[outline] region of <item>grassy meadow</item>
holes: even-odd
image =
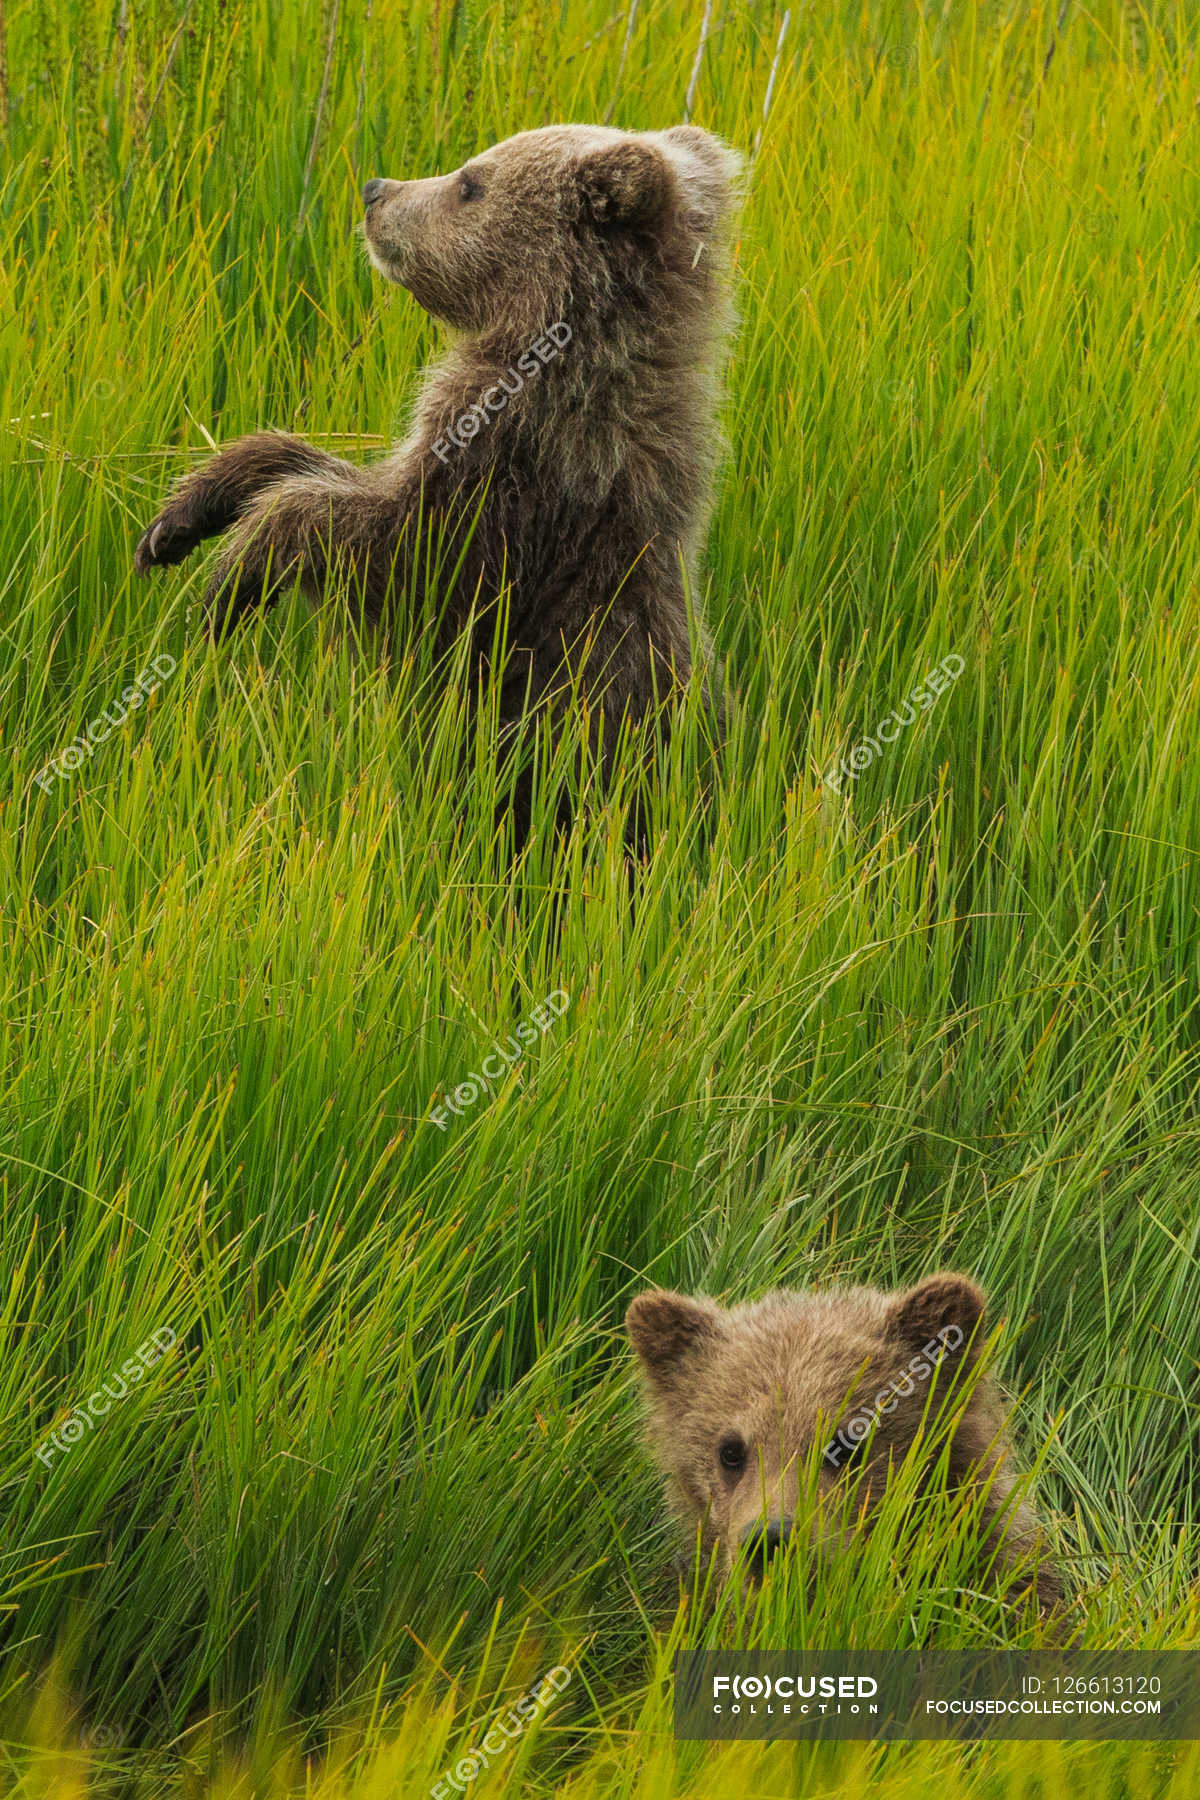
[[[571,1800],[884,1795],[891,1800],[1038,1800],[1083,1786],[1098,1800],[1194,1796],[1200,1757],[1189,1745],[703,1747],[671,1737],[669,1660],[681,1644],[860,1647],[1034,1645],[1041,1627],[970,1580],[971,1524],[945,1506],[916,1527],[898,1499],[866,1552],[807,1585],[781,1573],[759,1602],[676,1603],[671,1534],[641,1442],[623,1309],[650,1282],[748,1299],[777,1284],[911,1281],[942,1266],[969,1270],[992,1295],[996,1363],[1090,1646],[1189,1646],[1200,1638],[1200,911],[1200,353],[1200,16],[1191,4],[792,4],[715,0],[697,71],[703,9],[673,0],[462,0],[8,0],[0,15],[0,732],[0,1788],[24,1795],[422,1797],[549,1668],[571,1677],[531,1730],[463,1791]],[[365,459],[399,432],[441,330],[368,270],[355,232],[362,179],[443,172],[495,139],[554,120],[677,124],[694,77],[692,117],[754,157],[735,252],[741,326],[727,368],[727,439],[701,600],[733,692],[728,740],[714,753],[696,696],[656,773],[654,849],[630,897],[619,793],[587,800],[569,837],[552,826],[571,755],[544,767],[532,840],[515,865],[491,828],[500,774],[484,720],[461,767],[462,687],[437,688],[420,631],[365,644],[287,603],[218,649],[198,629],[204,559],[138,582],[130,553],[171,479],[214,442],[272,423]],[[429,1115],[548,993],[570,1002],[504,1080],[438,1125]],[[175,1341],[102,1421],[42,1460],[37,1448],[156,1331]],[[963,667],[934,706],[845,777],[825,778],[947,656]],[[62,754],[155,661],[166,672],[94,754]]]

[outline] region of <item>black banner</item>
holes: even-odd
[[[684,1652],[675,1661],[674,1717],[676,1738],[710,1741],[788,1739],[1113,1739],[1168,1741],[1200,1738],[1200,1651],[1079,1651],[1009,1652]]]

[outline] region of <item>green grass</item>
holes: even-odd
[[[0,1702],[3,1780],[25,1792],[423,1794],[500,1707],[561,1661],[573,1682],[507,1762],[470,1794],[857,1796],[1193,1795],[1195,1754],[1155,1747],[711,1749],[672,1743],[664,1666],[677,1642],[949,1647],[1035,1640],[1035,1622],[953,1593],[970,1536],[951,1513],[928,1522],[903,1580],[889,1551],[913,1537],[898,1505],[871,1550],[806,1597],[773,1583],[758,1609],[674,1610],[669,1534],[640,1444],[622,1310],[652,1280],[743,1298],[780,1283],[911,1280],[942,1265],[969,1269],[990,1290],[1020,1441],[1097,1647],[1195,1643],[1198,1620],[1200,741],[1200,357],[1200,161],[1191,7],[1070,5],[1048,69],[1057,5],[794,5],[736,250],[742,326],[730,364],[724,466],[703,596],[737,697],[705,810],[705,722],[693,705],[659,773],[656,846],[631,907],[617,803],[555,839],[551,768],[531,846],[515,869],[489,831],[498,776],[486,728],[464,776],[455,759],[461,696],[431,694],[423,644],[398,630],[387,662],[290,605],[216,652],[198,634],[200,568],[136,583],[130,551],[171,477],[215,439],[271,422],[369,456],[399,426],[439,335],[411,301],[369,275],[352,234],[361,178],[442,170],[511,131],[566,118],[657,128],[681,119],[701,9],[644,0],[631,26],[603,0],[285,6],[8,0],[0,113],[0,727],[10,770],[0,800]],[[751,151],[777,46],[778,14],[724,0],[703,54],[694,117]],[[439,1131],[427,1114],[551,990],[572,1002],[502,1088]],[[180,1343],[85,1440],[43,1467],[34,1449],[160,1325]],[[966,664],[950,691],[838,795],[821,776],[947,654]],[[33,778],[158,655],[178,667],[78,772],[42,791]]]

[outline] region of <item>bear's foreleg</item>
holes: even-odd
[[[361,602],[361,617],[370,625],[379,622],[400,539],[379,490],[367,473],[342,464],[334,481],[318,475],[283,480],[259,495],[229,534],[209,584],[204,605],[213,637],[223,638],[254,608],[269,608],[289,584],[298,583],[311,601],[320,602],[332,577],[352,605],[355,597]]]
[[[178,563],[205,538],[222,533],[235,524],[263,491],[287,477],[305,475],[340,475],[351,467],[294,435],[265,431],[238,439],[185,477],[139,541],[133,557],[135,572],[145,575],[151,568]]]

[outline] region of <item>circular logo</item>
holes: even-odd
[[[116,1725],[96,1724],[83,1733],[81,1741],[85,1746],[98,1749],[112,1748],[121,1744],[123,1740],[123,1733]]]

